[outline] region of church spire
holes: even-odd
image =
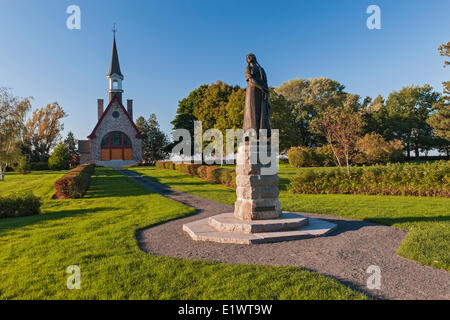
[[[113,44],[111,60],[109,72],[107,75],[107,79],[109,80],[109,90],[108,88],[109,97],[110,102],[114,96],[118,97],[121,102],[122,100],[122,92],[123,94],[122,85],[122,81],[124,77],[121,72],[120,68],[115,36],[116,30],[114,23],[113,28],[114,37],[113,35]]]
[[[115,35],[115,33],[116,31],[114,27],[113,32],[114,32],[113,45],[111,60],[110,67],[109,71],[108,76],[110,76],[115,73],[123,78],[123,76],[120,69],[119,60],[117,50]]]

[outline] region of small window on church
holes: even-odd
[[[118,118],[119,116],[119,112],[118,111],[114,111],[112,114],[112,115],[114,118]]]
[[[118,89],[118,81],[113,81],[113,89]]]

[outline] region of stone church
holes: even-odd
[[[122,105],[122,82],[124,78],[120,68],[116,44],[116,39],[114,34],[112,53],[110,67],[107,76],[109,84],[109,101],[105,110],[104,107],[104,99],[97,99],[98,121],[87,140],[79,140],[78,145],[80,156],[80,163],[85,163],[92,162],[100,165],[113,167],[132,164],[142,160],[142,137],[133,120],[133,100],[127,98],[127,109]]]

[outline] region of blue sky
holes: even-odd
[[[438,92],[442,90],[441,82],[450,78],[450,68],[442,69],[443,59],[436,50],[439,45],[450,40],[450,0],[419,1],[407,0],[387,1],[344,0],[338,1],[242,1],[194,0],[164,1],[0,0],[0,86],[10,87],[17,96],[34,96],[33,107],[42,107],[57,100],[69,115],[65,120],[65,133],[70,130],[80,139],[85,139],[96,123],[96,98],[107,98],[107,82],[105,77],[109,66],[112,42],[112,23],[117,22],[117,42],[121,68],[125,78],[123,82],[124,98],[134,99],[134,116],[147,116],[155,112],[163,130],[170,132],[178,101],[199,85],[219,80],[244,86],[245,55],[250,52],[255,53],[268,75],[270,85],[275,86],[294,78],[330,77],[345,85],[347,91],[365,96],[385,95],[406,85],[430,83]],[[376,3],[381,9],[381,30],[369,30],[366,26],[366,7]],[[66,29],[66,8],[73,3],[81,8],[81,30]]]

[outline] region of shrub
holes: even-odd
[[[77,167],[73,169],[66,174],[55,182],[54,186],[55,190],[55,197],[59,199],[72,198],[78,198],[82,197],[87,190],[91,181],[91,177],[94,173],[95,169],[95,164],[85,164]]]
[[[293,167],[297,168],[310,166],[311,160],[310,153],[308,152],[308,148],[304,147],[291,147],[288,152],[288,157],[290,166]]]
[[[450,162],[446,161],[438,161],[433,163],[413,164],[402,164],[398,163],[385,165],[376,165],[368,167],[350,167],[350,176],[347,175],[345,169],[336,168],[327,170],[307,170],[298,172],[297,176],[291,178],[289,188],[292,193],[315,194],[339,194],[398,195],[421,196],[450,197]]]
[[[218,167],[216,166],[207,166],[206,173],[206,179],[216,182],[216,176],[214,172]]]
[[[70,168],[70,163],[72,159],[72,157],[70,153],[68,148],[62,143],[61,144],[60,142],[54,150],[48,161],[48,165],[51,170],[65,170]]]
[[[14,168],[8,165],[4,168],[3,172],[13,172],[14,170]]]
[[[221,184],[227,185],[231,185],[232,179],[231,173],[235,171],[234,170],[227,168],[214,168],[216,169],[212,170],[212,175],[214,178],[214,182]]]
[[[27,193],[21,194],[13,194],[6,196],[0,196],[0,218],[15,217],[20,217],[27,216],[36,215],[40,213],[40,209],[41,203],[40,199],[31,192]]]
[[[311,148],[303,147],[299,146],[290,148],[288,152],[288,158],[290,166],[295,168],[317,166],[327,166],[333,163],[333,159],[331,150],[329,146],[323,146],[315,149]]]
[[[49,170],[48,162],[31,162],[30,167],[31,170],[34,171],[38,171]]]
[[[174,169],[180,172],[190,175],[199,177],[203,179],[206,179],[216,183],[227,185],[236,188],[236,175],[234,169],[212,166],[189,163],[158,162],[155,165],[159,168],[170,169]]]
[[[21,156],[18,162],[15,167],[18,172],[22,174],[26,174],[30,173],[31,169],[31,164],[29,160],[29,157],[25,156]]]
[[[185,164],[181,163],[175,163],[174,166],[175,166],[175,170],[183,173],[187,173],[187,170],[185,170]]]
[[[155,165],[156,168],[163,169],[164,167],[164,162],[160,161],[158,162],[156,162]]]
[[[382,136],[376,133],[368,133],[363,137],[358,140],[356,144],[356,148],[360,153],[356,160],[357,163],[365,164],[386,163],[390,161],[395,162],[401,160],[403,156],[403,146],[400,140],[395,139],[395,140],[387,142]]]
[[[317,166],[329,166],[334,165],[335,160],[330,146],[329,145],[325,145],[314,149],[313,158],[313,164]]]
[[[204,165],[200,166],[197,170],[198,176],[201,178],[206,179],[207,177],[207,171],[208,167],[207,165]]]
[[[235,170],[232,170],[231,174],[230,172],[231,178],[230,187],[231,185],[231,187],[236,189],[237,185],[236,184],[236,174]]]
[[[164,162],[164,168],[166,169],[175,170],[175,163],[173,162],[167,161],[169,162]]]
[[[198,168],[202,165],[198,164],[188,164],[188,172],[189,174],[194,176],[198,176]]]

